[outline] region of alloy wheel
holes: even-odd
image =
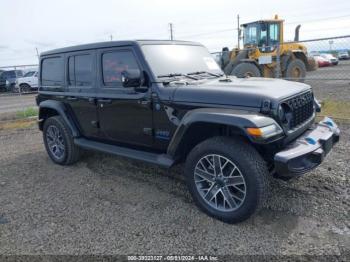
[[[244,202],[246,195],[246,185],[244,177],[238,167],[230,160],[222,155],[214,154],[206,155],[199,160],[196,165],[194,171],[194,179],[197,190],[204,201],[213,208],[219,211],[226,212],[236,211]]]
[[[63,137],[60,131],[57,126],[51,125],[47,128],[46,133],[46,139],[48,147],[52,155],[58,160],[62,159],[64,157],[65,153],[65,145]]]

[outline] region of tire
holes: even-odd
[[[20,92],[29,92],[31,90],[31,86],[28,84],[21,84],[20,87],[21,88],[17,91]]]
[[[57,164],[64,165],[69,165],[74,163],[78,161],[80,156],[80,149],[74,143],[73,138],[69,129],[67,125],[60,115],[48,118],[44,123],[43,132],[43,138],[46,150],[52,161]],[[57,134],[57,137],[54,136],[54,133]],[[53,136],[56,139],[52,139]]]
[[[249,63],[243,62],[234,67],[231,73],[231,75],[234,75],[239,78],[254,77],[261,77],[261,73],[258,67],[252,63]]]
[[[204,141],[196,146],[189,154],[186,161],[185,170],[186,181],[190,192],[197,206],[208,215],[227,223],[236,223],[241,222],[247,219],[255,212],[261,209],[266,201],[268,192],[268,179],[269,173],[265,162],[256,150],[246,142],[237,138],[219,137],[215,137]],[[222,172],[223,176],[211,176],[210,181],[214,177],[213,182],[207,182],[199,171],[206,170],[204,173],[207,178],[207,174],[221,169],[215,168],[211,168],[208,159],[212,163],[221,163],[224,167]],[[223,195],[232,197],[230,201],[225,201]],[[229,180],[226,178],[235,178],[227,183],[222,183],[222,180]],[[203,190],[205,188],[212,188],[211,192]],[[230,186],[229,183],[236,183],[236,186]],[[228,164],[224,164],[226,160],[228,160]],[[232,170],[236,170],[231,175]],[[212,197],[211,201],[207,200]],[[220,160],[215,161],[215,158]]]
[[[302,60],[298,59],[293,59],[288,62],[284,75],[287,79],[300,82],[304,82],[305,80],[306,72],[306,68],[305,64]]]

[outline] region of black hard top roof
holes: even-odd
[[[141,45],[152,44],[170,44],[191,45],[201,45],[201,44],[194,42],[186,41],[182,41],[176,40],[178,41],[168,40],[128,40],[124,41],[110,41],[94,43],[87,44],[67,47],[52,50],[46,51],[41,53],[41,56],[70,52],[86,50],[102,48],[120,47],[123,46]]]

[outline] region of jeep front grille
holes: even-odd
[[[291,111],[291,117],[288,122],[288,126],[289,130],[293,129],[300,125],[301,125],[312,117],[314,113],[314,100],[312,92],[309,92],[302,94],[287,100],[282,103],[287,104]]]

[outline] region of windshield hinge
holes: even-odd
[[[265,113],[269,113],[271,109],[271,101],[269,100],[264,100],[262,103],[261,108],[261,112],[267,114]]]

